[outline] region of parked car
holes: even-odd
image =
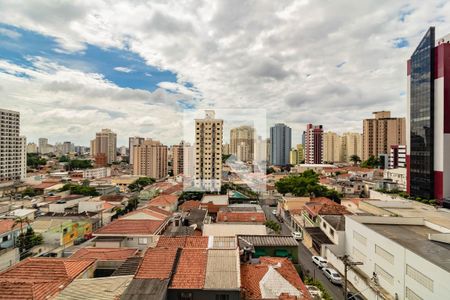
[[[315,286],[310,285],[306,285],[306,287],[313,298],[314,299],[318,299],[318,300],[322,299],[322,293],[320,289],[319,289]]]
[[[272,214],[275,215],[277,215],[277,210],[275,209],[276,210],[272,210]]]
[[[302,233],[297,231],[293,231],[295,232],[292,232],[292,237],[293,235],[294,239],[298,240],[302,240]]]
[[[327,260],[324,258],[320,256],[312,256],[312,260],[314,264],[315,263],[319,268],[322,268],[327,267]]]
[[[324,274],[332,283],[337,285],[341,285],[343,280],[339,273],[334,269],[330,268],[323,268],[322,270]]]

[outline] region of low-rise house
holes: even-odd
[[[20,226],[19,224],[15,224],[15,220],[11,219],[0,219],[0,249],[2,249],[14,247],[15,239],[19,236],[20,232]],[[27,224],[23,224],[24,229],[23,229],[25,232]]]
[[[304,205],[302,212],[303,217],[306,221],[306,227],[311,226],[319,226],[319,215],[340,215],[351,214],[345,207],[327,198],[323,197],[314,198],[309,202]]]
[[[243,251],[243,260],[246,261],[252,258],[258,258],[263,256],[282,257],[286,257],[290,259],[295,263],[298,263],[298,242],[291,236],[267,235],[238,235],[237,238],[239,244],[239,248]]]
[[[290,220],[292,214],[291,211],[294,210],[302,209],[306,203],[310,202],[310,197],[293,197],[283,196],[279,201],[277,207],[277,215],[279,215],[282,219],[286,220]]]
[[[168,224],[169,218],[164,219],[166,220],[130,219],[121,218],[102,227],[93,234],[96,238],[94,242],[96,247],[104,247],[111,248],[126,247],[137,248],[141,250],[145,249],[157,243],[157,236],[161,234]]]
[[[119,187],[120,192],[127,192],[128,190],[128,186],[133,183],[142,176],[136,175],[121,175],[123,176],[113,177],[111,180],[111,184],[115,185],[115,186]]]
[[[92,278],[95,267],[95,259],[73,259],[51,258],[28,258],[8,269],[0,274],[0,299],[4,300],[17,299],[24,299],[43,300],[53,298],[58,294],[75,279],[82,278]]]
[[[264,224],[266,220],[265,213],[259,205],[243,204],[234,204],[227,207],[221,208],[217,214],[216,222],[221,223],[247,223]]]
[[[342,245],[345,241],[345,215],[320,215],[319,220],[320,228],[335,245]]]
[[[90,196],[74,195],[71,195],[64,197],[55,202],[49,204],[49,206],[48,211],[54,213],[65,213],[67,209],[68,210],[78,210],[77,207],[80,202],[86,201],[90,199]]]
[[[297,272],[291,261],[286,258],[265,257],[261,257],[258,264],[242,264],[240,268],[241,270],[241,282],[243,298],[251,300],[262,299],[293,299],[304,300],[312,298]]]
[[[151,206],[148,206],[143,208],[132,211],[121,217],[122,219],[133,220],[161,220],[159,221],[165,220],[171,216],[172,214],[169,212],[160,208]]]
[[[148,202],[148,206],[153,206],[165,210],[169,212],[174,212],[177,210],[178,200],[178,196],[174,195],[159,195]]]
[[[213,224],[204,224],[203,229],[203,236],[233,236],[246,234],[251,233],[255,235],[267,235],[267,229],[265,225],[257,224],[241,224],[215,223]]]
[[[28,219],[29,221],[33,221],[35,219],[36,209],[20,208],[8,212],[0,217],[3,219],[13,219],[17,218]]]
[[[391,181],[397,184],[397,189],[401,191],[406,191],[406,185],[407,181],[406,174],[406,168],[398,168],[394,169],[385,169],[383,178]]]

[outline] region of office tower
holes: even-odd
[[[94,146],[94,153],[93,151],[94,156],[98,156],[98,154],[105,154],[107,164],[111,164],[112,162],[116,161],[116,157],[117,145],[116,147],[117,139],[117,135],[109,129],[102,129],[101,132],[96,133],[96,136]]]
[[[65,141],[62,145],[62,149],[61,149],[62,154],[67,154],[71,152],[74,152],[74,147],[73,143],[72,143],[69,141]]]
[[[172,148],[172,165],[173,175],[176,176],[184,173],[184,152],[185,144],[182,140],[178,145],[174,145],[170,148]]]
[[[39,138],[38,141],[38,149],[40,154],[46,154],[48,150],[48,139],[46,138]]]
[[[406,137],[405,132],[405,118],[397,118],[391,117],[391,113],[388,111],[373,112],[374,117],[371,119],[367,119],[363,120],[363,159],[366,160],[371,156],[377,157],[381,154],[388,154],[392,145],[405,144]]]
[[[341,137],[342,145],[342,161],[349,162],[350,162],[350,160],[353,155],[357,155],[361,160],[362,158],[362,134],[358,133],[350,132],[346,132],[348,133],[344,133]]]
[[[388,166],[390,169],[399,168],[405,168],[406,166],[406,145],[392,145],[390,150]]]
[[[0,182],[6,182],[24,179],[26,176],[26,138],[20,135],[20,113],[18,112],[4,109],[0,109]]]
[[[323,125],[316,125],[308,124],[305,133],[305,164],[323,164]]]
[[[304,155],[303,146],[302,144],[298,144],[297,143],[296,148],[291,149],[290,154],[290,164],[292,165],[296,165],[301,164],[304,159]]]
[[[215,112],[212,110],[206,110],[204,119],[195,119],[195,171],[194,186],[200,189],[210,191],[219,191],[221,186],[222,170],[222,150],[223,128],[223,120],[217,119],[215,117]]]
[[[439,40],[435,44],[435,30],[432,26],[427,32],[407,62],[407,138],[407,192],[416,197],[440,199],[450,198],[450,96],[449,92],[450,88],[450,34]]]
[[[270,133],[271,165],[284,166],[289,164],[289,154],[291,147],[291,128],[283,124],[279,123],[274,126],[270,128]]]
[[[236,156],[238,160],[244,161],[245,162],[253,160],[254,153],[255,131],[252,126],[239,126],[241,127],[234,128],[230,130],[230,153]]]
[[[142,137],[134,136],[136,137],[129,137],[129,164],[132,165],[134,160],[134,156],[133,151],[134,146],[142,144],[142,143],[146,140]]]
[[[165,178],[168,174],[168,168],[167,170],[168,163],[168,150],[166,146],[155,140],[147,139],[141,144],[133,146],[134,157],[133,170],[133,175],[142,175],[157,179]]]
[[[87,147],[83,146],[76,146],[75,145],[74,150],[77,154],[85,154],[87,151]]]
[[[342,137],[337,134],[333,132],[327,132],[323,134],[323,160],[330,163],[335,162],[339,162],[343,161],[342,144]]]
[[[36,143],[28,143],[27,148],[27,153],[38,153],[38,147]]]

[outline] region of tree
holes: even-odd
[[[64,155],[63,155],[59,158],[59,162],[69,162],[70,161],[69,157],[68,157]]]
[[[361,163],[361,160],[359,156],[355,154],[354,154],[350,156],[350,161],[354,163],[355,167],[360,161]]]
[[[154,183],[155,181],[155,179],[148,177],[141,177],[139,178],[128,186],[128,188],[130,191],[137,192],[141,191],[143,188],[144,187]]]
[[[46,165],[47,161],[46,159],[40,157],[38,154],[34,153],[28,153],[27,156],[27,166],[34,168],[38,168],[40,166]]]
[[[65,191],[69,190],[71,194],[74,194],[88,196],[99,196],[100,194],[96,191],[95,187],[85,186],[71,183],[67,183],[59,190],[61,191]]]
[[[374,168],[378,167],[380,163],[379,159],[375,158],[374,156],[370,156],[367,160],[361,163],[361,167],[366,168]]]
[[[26,233],[21,232],[16,241],[16,247],[18,247],[20,252],[21,253],[26,252],[25,251],[30,249],[35,246],[38,245],[42,244],[43,238],[41,234],[36,234],[30,225],[29,227],[28,225]]]
[[[83,159],[76,159],[68,161],[68,165],[70,170],[79,169],[88,169],[93,167],[92,164],[93,163],[89,160]]]
[[[29,196],[29,197],[33,197],[37,194],[35,190],[33,188],[29,187],[27,187],[22,193],[22,197]]]
[[[274,232],[279,233],[281,232],[281,225],[277,222],[272,220],[268,220],[263,224],[267,227],[273,230]]]

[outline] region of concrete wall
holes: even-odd
[[[9,249],[5,249],[1,251],[0,252],[0,272],[3,271],[19,262],[20,259],[19,250],[18,248],[13,248]]]

